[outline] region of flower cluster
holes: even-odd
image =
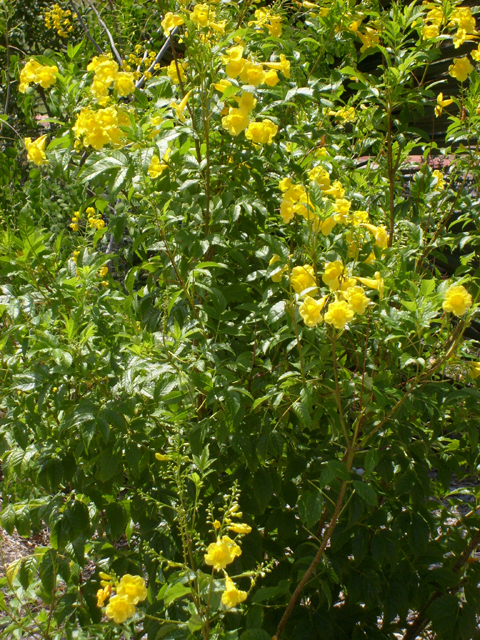
[[[470,7],[456,7],[453,11],[450,17],[450,21],[448,26],[457,28],[457,31],[453,38],[454,47],[457,48],[463,44],[467,40],[471,40],[475,38],[477,34],[476,28],[476,23],[475,19],[472,15]]]
[[[70,10],[63,10],[57,3],[49,10],[44,15],[45,26],[49,29],[54,29],[60,37],[64,38],[73,30],[73,26],[71,19],[72,14]]]
[[[282,35],[282,28],[281,24],[282,20],[282,16],[277,14],[272,14],[270,10],[265,8],[260,8],[255,11],[255,20],[249,21],[248,26],[254,26],[258,29],[267,30],[270,36],[278,38]]]
[[[97,101],[102,105],[107,104],[110,99],[108,88],[113,85],[118,97],[124,97],[129,95],[135,91],[135,77],[133,73],[128,71],[119,71],[119,65],[110,56],[104,55],[94,57],[87,67],[87,71],[94,71],[94,77],[91,89],[92,94]]]
[[[42,65],[33,59],[27,61],[20,73],[20,77],[19,92],[24,93],[30,84],[37,83],[44,89],[48,88],[56,83],[58,68],[54,65]]]
[[[120,127],[126,127],[130,126],[130,121],[126,112],[115,107],[107,107],[95,111],[89,108],[83,108],[78,116],[73,129],[74,134],[77,139],[82,140],[85,146],[91,146],[96,150],[100,150],[107,144],[111,144],[116,147],[121,146],[124,135]]]
[[[110,599],[105,611],[106,615],[109,619],[113,619],[115,623],[120,624],[124,622],[135,614],[137,604],[145,600],[147,596],[147,592],[144,579],[140,576],[133,576],[129,574],[125,574],[118,583],[113,577],[103,573],[99,573],[102,580],[101,584],[103,588],[97,591],[97,605],[100,609],[104,606],[105,600]],[[116,591],[116,596],[111,594]]]
[[[99,230],[105,227],[105,223],[101,216],[100,212],[98,215],[96,211],[93,207],[89,207],[85,210],[88,217],[88,223],[90,228]]]
[[[33,141],[29,137],[24,140],[25,145],[27,152],[27,159],[32,162],[38,166],[40,166],[48,162],[44,151],[46,142],[46,135],[42,135],[42,136]]]
[[[440,33],[440,28],[444,20],[444,16],[443,11],[441,6],[437,6],[429,10],[425,18],[424,25],[421,31],[423,38],[427,39],[434,38],[438,37]]]

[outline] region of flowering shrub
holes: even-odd
[[[47,527],[49,543],[5,568],[0,616],[4,637],[258,640],[439,638],[467,640],[479,637],[478,388],[480,372],[478,314],[478,132],[480,125],[479,49],[474,10],[448,0],[383,8],[378,2],[219,3],[96,2],[48,4],[40,13],[45,39],[22,48],[12,44],[14,7],[1,8],[6,35],[1,153],[0,300],[2,383],[0,394],[2,528],[26,537]],[[447,59],[442,76],[432,75],[442,57]]]

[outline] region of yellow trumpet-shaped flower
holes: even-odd
[[[472,73],[474,69],[467,56],[461,58],[457,58],[453,64],[448,67],[449,75],[453,77],[462,82],[464,82],[468,77],[468,75]]]
[[[443,303],[443,311],[450,312],[457,316],[461,316],[465,314],[468,309],[472,306],[472,297],[468,292],[463,285],[453,285],[445,292],[445,300]]]
[[[335,301],[330,304],[327,312],[324,317],[326,323],[331,324],[337,329],[343,329],[347,323],[351,321],[354,317],[354,312],[353,310],[346,301]]]
[[[314,290],[308,293],[314,293],[317,291],[314,268],[308,264],[303,266],[298,266],[293,268],[290,280],[292,286],[297,294],[301,294],[304,290],[315,288]]]
[[[480,362],[471,362],[470,365],[470,371],[469,371],[471,379],[475,379],[480,376]]]
[[[161,24],[161,25],[166,36],[169,36],[172,30],[176,27],[184,24],[183,18],[179,15],[171,12],[167,12]]]
[[[309,296],[306,296],[299,308],[299,312],[306,325],[309,327],[314,327],[323,320],[321,313],[325,305],[328,296],[323,296],[320,300],[316,300]]]
[[[381,277],[380,273],[376,271],[374,279],[370,278],[363,278],[357,276],[357,280],[362,284],[367,287],[378,291],[381,299],[383,298],[384,292],[384,281]]]
[[[105,611],[107,617],[114,620],[115,623],[120,624],[124,622],[135,614],[135,606],[125,598],[117,595],[112,597]]]
[[[376,246],[380,248],[386,248],[388,241],[388,234],[384,226],[378,227],[367,223],[363,223],[362,226],[367,229],[373,236],[375,240]]]
[[[280,54],[280,62],[269,62],[263,63],[266,68],[272,69],[281,71],[286,78],[290,78],[290,61],[287,60],[285,54]]]
[[[139,604],[137,603],[145,600],[147,596],[147,590],[145,585],[145,581],[140,575],[133,576],[129,574],[125,574],[121,579],[116,589],[117,593],[117,596],[124,598],[133,605]]]
[[[443,97],[443,93],[439,93],[437,97],[437,105],[435,108],[435,115],[438,117],[442,114],[443,108],[448,106],[452,104],[454,101],[453,99],[444,99]]]
[[[40,166],[48,162],[44,150],[47,136],[45,134],[33,141],[29,138],[25,138],[24,142],[27,152],[27,159],[32,162],[38,166]]]
[[[185,117],[183,114],[191,94],[193,93],[191,89],[184,97],[179,104],[172,102],[170,105],[174,110],[178,119],[182,122],[185,122]]]
[[[249,525],[242,523],[234,523],[228,526],[228,528],[235,533],[240,534],[249,534],[252,530],[252,529]]]
[[[222,604],[229,609],[246,600],[248,593],[244,591],[237,589],[235,585],[231,579],[227,575],[225,579],[226,585],[226,589],[222,595]]]
[[[368,305],[371,302],[368,297],[367,297],[363,288],[358,286],[348,287],[343,293],[344,298],[346,299],[349,305],[354,312],[360,315],[364,314]]]
[[[206,565],[213,566],[214,570],[218,570],[225,569],[226,566],[234,561],[235,557],[240,556],[242,552],[239,546],[227,536],[223,536],[222,538],[211,544],[207,548],[207,552],[204,557]]]
[[[278,283],[282,281],[283,275],[287,270],[288,272],[288,267],[286,264],[284,267],[275,273],[271,276],[272,281]],[[278,262],[282,259],[276,254],[274,254],[269,262],[269,266],[271,266],[277,262]]]
[[[322,277],[323,282],[333,291],[340,289],[340,281],[343,276],[344,272],[344,265],[340,260],[336,260],[331,262],[326,265],[324,274]]]

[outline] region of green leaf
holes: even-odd
[[[264,630],[256,628],[248,629],[240,636],[240,640],[271,640],[271,636]]]
[[[178,599],[183,597],[188,594],[191,594],[191,588],[181,583],[177,583],[168,587],[164,595],[164,600],[166,608],[173,602]]]
[[[317,490],[308,491],[307,489],[301,496],[299,500],[298,507],[299,517],[308,529],[310,529],[320,520],[323,509],[323,498],[321,492]]]
[[[128,521],[128,517],[124,506],[120,503],[115,502],[107,505],[105,510],[110,530],[110,534],[113,539],[118,539],[123,535]]]
[[[3,529],[10,535],[13,533],[15,525],[15,510],[13,505],[9,504],[2,512],[0,517],[0,521]]]
[[[377,506],[377,496],[375,490],[366,482],[353,480],[353,485],[355,490],[358,494],[365,502],[371,506]]]

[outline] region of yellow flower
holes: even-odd
[[[470,54],[474,60],[478,61],[476,62],[480,61],[480,45],[478,45],[477,50],[471,51]]]
[[[335,221],[340,224],[347,224],[349,221],[349,212],[351,207],[351,203],[349,200],[342,198],[337,198],[334,203],[333,208],[336,213],[334,216]]]
[[[97,607],[101,608],[102,607],[104,606],[104,603],[107,598],[109,598],[112,592],[112,584],[107,584],[106,587],[97,591]]]
[[[245,134],[246,138],[255,143],[266,144],[271,144],[275,135],[278,133],[278,126],[267,118],[260,122],[253,122],[249,124]]]
[[[120,624],[124,622],[135,614],[135,606],[125,598],[117,595],[112,597],[105,611],[107,617],[114,620],[115,623]]]
[[[248,593],[244,591],[238,590],[232,580],[231,580],[227,575],[225,579],[226,585],[226,590],[222,595],[222,604],[229,609],[246,600]]]
[[[329,296],[323,296],[320,300],[316,300],[309,296],[306,296],[299,308],[299,312],[306,325],[309,327],[313,327],[323,320],[321,313],[328,297]]]
[[[221,79],[218,83],[214,83],[214,88],[220,92],[221,94],[225,91],[227,87],[232,85],[232,83],[226,79]]]
[[[438,25],[436,24],[428,24],[423,27],[421,31],[423,38],[428,39],[432,39],[438,37],[440,33],[440,29]]]
[[[195,6],[193,12],[190,13],[190,18],[192,22],[198,26],[203,27],[208,26],[209,22],[210,12],[211,10],[207,4],[199,4]]]
[[[182,17],[178,15],[171,12],[167,12],[164,19],[161,23],[161,25],[166,36],[168,37],[173,29],[178,26],[179,26],[185,23]]]
[[[379,36],[377,32],[373,29],[367,27],[365,33],[358,32],[357,34],[360,39],[362,43],[362,48],[361,46],[360,52],[362,53],[366,50],[379,44]]]
[[[467,310],[472,306],[472,297],[468,292],[463,285],[453,285],[445,292],[445,300],[443,303],[443,311],[450,312],[457,316],[461,316],[465,314]]]
[[[249,534],[252,530],[252,529],[249,525],[241,523],[234,523],[228,526],[228,528],[235,533],[240,534]]]
[[[192,92],[191,89],[184,97],[180,103],[178,105],[174,102],[173,102],[169,105],[175,110],[177,117],[181,122],[185,122],[185,117],[183,114],[189,98]]]
[[[244,64],[240,73],[240,79],[244,84],[252,85],[256,87],[263,83],[265,78],[265,73],[261,65],[253,62],[251,60],[247,60]]]
[[[138,604],[138,602],[145,600],[147,596],[147,590],[145,585],[145,581],[140,575],[133,576],[129,574],[124,574],[116,588],[117,594],[120,597],[124,598],[129,602],[134,605]]]
[[[207,547],[207,552],[204,557],[206,565],[213,566],[214,570],[218,570],[225,569],[226,566],[234,561],[235,557],[240,556],[242,552],[239,546],[227,536],[223,536],[222,538],[211,544]]]
[[[370,302],[369,298],[367,297],[363,288],[358,286],[348,287],[342,294],[347,301],[354,312],[360,315],[364,314],[367,307]]]
[[[444,190],[445,186],[445,180],[444,180],[442,172],[439,170],[434,170],[431,175],[437,179],[436,185],[432,188],[436,191],[440,191]]]
[[[159,453],[155,453],[155,459],[162,462],[171,460],[171,457],[172,456]]]
[[[277,83],[278,85],[279,79],[277,72],[277,71],[273,70],[269,70],[269,71],[265,73],[264,80],[264,81],[266,85],[271,87],[276,86]]]
[[[87,66],[87,71],[95,71],[98,66],[103,63],[111,60],[111,56],[103,55],[99,55],[101,56],[95,56]]]
[[[284,223],[287,224],[294,218],[294,202],[288,198],[284,198],[281,203],[280,214]]]
[[[213,523],[213,526],[215,530],[217,530],[221,527],[221,523],[217,520],[216,519]]]
[[[463,83],[468,77],[468,76],[474,69],[473,65],[469,61],[468,57],[456,58],[454,64],[450,65],[448,70],[450,75]]]
[[[95,76],[98,80],[102,82],[108,87],[115,81],[118,71],[118,64],[114,60],[108,59],[103,61],[95,67]]]
[[[336,225],[336,221],[332,215],[324,220],[320,220],[319,218],[316,218],[313,225],[313,230],[316,232],[320,231],[324,236],[328,236]]]
[[[437,117],[441,115],[444,107],[451,105],[454,102],[453,99],[443,99],[443,93],[439,93],[437,97],[437,105],[435,108],[435,114]],[[472,52],[472,56],[473,58],[473,54]]]
[[[46,156],[44,152],[47,135],[43,135],[32,142],[31,138],[25,138],[24,142],[27,152],[27,159],[32,162],[38,166],[40,166],[48,162]]]
[[[324,318],[326,322],[333,325],[337,329],[343,329],[346,323],[352,320],[354,316],[354,310],[344,301],[335,301],[330,304]]]
[[[472,15],[470,7],[458,7],[454,9],[451,15],[449,26],[453,26],[455,25],[460,29],[464,30],[468,34],[475,34],[476,19]]]
[[[314,180],[321,188],[324,192],[325,191],[330,188],[330,176],[327,170],[321,165],[317,165],[317,166],[310,170],[308,173],[310,180]]]
[[[168,165],[160,161],[159,157],[155,153],[152,157],[148,170],[148,174],[150,178],[154,179],[160,176],[168,167]]]
[[[177,61],[172,60],[167,70],[167,74],[174,84],[179,84],[181,80],[181,82],[185,82],[186,78],[185,69],[187,63],[181,63]]]
[[[286,264],[284,267],[275,273],[271,276],[272,281],[278,283],[282,281],[283,275],[287,270],[288,272],[288,267]],[[276,254],[274,254],[269,262],[269,266],[271,266],[277,262],[281,261],[281,258]]]
[[[36,82],[41,85],[44,89],[48,88],[53,85],[56,81],[56,75],[58,72],[58,68],[55,66],[40,66],[37,71],[36,76]]]
[[[388,243],[388,235],[386,230],[384,226],[378,227],[366,223],[362,223],[362,226],[369,230],[372,234],[375,240],[376,246],[380,248],[385,248]]]
[[[358,211],[354,211],[351,217],[351,220],[354,226],[358,226],[362,224],[363,223],[368,223],[368,221],[369,215],[367,211],[361,210],[356,210]]]
[[[470,365],[470,376],[473,380],[480,376],[480,362],[471,362]]]
[[[279,181],[279,189],[283,192],[285,192],[289,190],[292,186],[292,182],[291,178],[287,177]]]
[[[102,278],[108,274],[109,272],[109,270],[107,266],[105,265],[100,268],[98,273],[101,278],[102,276]]]
[[[121,72],[116,75],[114,82],[114,87],[119,97],[124,97],[131,94],[135,91],[135,86],[134,77],[133,73],[129,72]]]
[[[278,15],[271,15],[270,18],[270,23],[265,23],[265,27],[269,32],[270,36],[278,38],[281,36],[282,32],[282,25],[281,27],[282,16]]]
[[[281,71],[286,78],[290,78],[290,62],[286,58],[285,54],[280,54],[280,62],[268,62],[263,64],[268,68]]]
[[[340,289],[340,281],[343,277],[344,271],[344,265],[340,260],[336,260],[331,262],[326,265],[324,274],[322,277],[323,282],[333,291]]]
[[[427,13],[426,20],[427,21],[431,22],[439,26],[441,25],[444,19],[444,15],[441,7],[435,7],[432,9]]]
[[[109,97],[108,89],[104,83],[99,80],[95,78],[92,84],[91,88],[91,92],[95,99],[103,105],[107,104]]]
[[[378,290],[380,298],[382,299],[384,294],[384,281],[381,277],[380,273],[376,271],[374,279],[370,278],[363,278],[357,276],[357,280],[362,284],[368,287],[373,289]]]
[[[308,264],[303,266],[298,266],[293,268],[290,280],[290,282],[296,293],[301,294],[304,290],[315,288],[315,289],[308,292],[313,294],[317,291],[314,268]]]
[[[243,68],[246,62],[243,58],[244,46],[242,45],[237,45],[230,48],[226,51],[226,55],[222,56],[222,61],[226,66],[225,73],[230,77],[235,78],[239,75]]]
[[[241,97],[235,97],[235,99],[238,104],[238,108],[246,112],[246,113],[250,113],[255,107],[257,103],[257,101],[252,93],[246,91],[242,91]]]
[[[340,181],[334,181],[333,185],[327,189],[325,189],[325,193],[331,196],[336,199],[341,199],[345,195],[345,191]]]
[[[246,111],[242,109],[234,108],[229,108],[228,115],[222,118],[222,124],[223,128],[227,129],[232,136],[237,136],[249,126],[250,120]]]

